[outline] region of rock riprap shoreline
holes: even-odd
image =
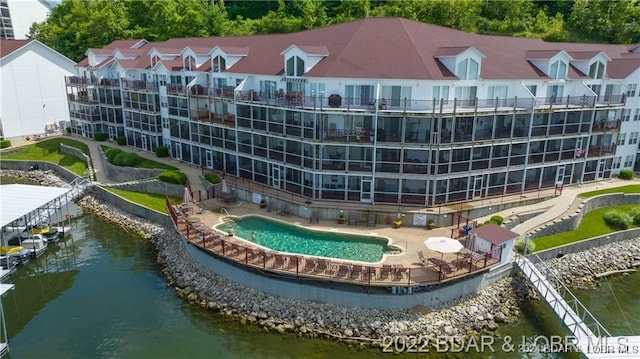
[[[291,332],[312,337],[329,337],[379,345],[384,337],[396,335],[433,336],[468,336],[495,332],[500,324],[514,321],[519,315],[518,300],[530,295],[530,291],[514,278],[505,278],[471,297],[429,308],[416,308],[412,310],[382,310],[342,307],[334,305],[303,301],[269,295],[235,283],[214,274],[193,261],[182,244],[180,236],[173,228],[165,228],[135,217],[88,194],[78,202],[80,206],[112,222],[151,240],[158,252],[158,258],[171,285],[188,301],[238,319],[245,323],[253,323],[270,331]]]
[[[8,170],[0,170],[0,178],[5,177],[14,178],[24,180],[44,186],[61,187],[70,187],[70,185],[61,178],[57,176],[55,172],[50,170],[46,171],[38,170],[30,171]]]
[[[592,288],[598,285],[599,281],[597,275],[608,272],[625,270],[637,267],[640,260],[640,238],[626,240],[612,243],[575,253],[570,253],[558,258],[549,259],[541,264],[537,264],[538,269],[543,270],[548,269],[564,282],[569,288]]]

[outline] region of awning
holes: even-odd
[[[7,185],[0,185],[0,226],[3,227],[49,203],[71,191],[71,188],[52,187],[20,184],[9,184]]]
[[[283,82],[292,83],[306,83],[307,81],[307,79],[306,78],[296,77],[284,77],[280,80]]]

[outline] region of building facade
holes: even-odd
[[[34,22],[45,22],[51,10],[57,3],[45,0],[0,0],[0,39],[21,40],[27,39],[31,27]]]
[[[540,40],[471,34],[399,18],[371,18],[298,33],[239,37],[185,38],[152,43],[141,40],[117,41],[101,49],[89,49],[75,76],[67,78],[72,132],[88,137],[102,131],[111,140],[124,135],[129,145],[149,152],[166,145],[173,158],[223,172],[311,199],[426,207],[607,179],[623,168],[633,168],[638,158],[640,49],[623,45],[548,43]]]
[[[36,40],[0,40],[0,137],[8,139],[22,139],[28,136],[43,134],[54,130],[60,121],[68,122],[69,116],[69,110],[67,104],[67,96],[65,90],[65,77],[71,76],[76,73],[75,62]]]

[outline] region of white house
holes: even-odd
[[[36,40],[0,40],[0,136],[6,139],[21,138],[32,135],[46,133],[47,124],[57,123],[62,120],[66,121],[69,117],[69,112],[65,87],[65,76],[73,75],[76,71],[75,62]]]
[[[502,248],[501,252],[500,263],[502,264],[510,262],[514,243],[519,238],[518,234],[495,224],[489,224],[477,228],[470,232],[471,236],[475,239],[473,242],[473,251],[486,252],[499,253],[494,251],[499,247]]]

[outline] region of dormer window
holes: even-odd
[[[159,56],[158,55],[154,55],[151,60],[151,64],[152,68],[154,66],[161,60]]]
[[[213,58],[213,72],[221,72],[225,70],[226,70],[226,59],[219,55]]]
[[[567,64],[564,62],[559,60],[554,62],[550,65],[550,69],[549,76],[553,79],[559,80],[560,79],[566,79],[567,71]]]
[[[184,69],[190,71],[194,70],[196,69],[196,65],[195,58],[191,56],[187,56],[184,60]]]
[[[286,62],[286,71],[285,71],[287,76],[300,76],[304,73],[305,63],[303,59],[297,56],[293,56],[289,58],[288,58]]]
[[[479,73],[479,63],[474,60],[470,58],[468,58],[457,64],[457,75],[460,80],[477,80]]]
[[[602,79],[604,74],[605,66],[601,61],[597,61],[590,65],[589,70],[589,76],[593,79]]]

